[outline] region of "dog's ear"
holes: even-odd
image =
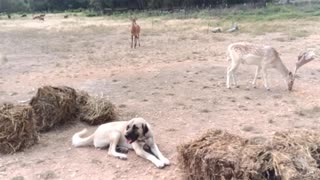
[[[143,136],[145,136],[145,135],[149,130],[147,124],[142,124]]]

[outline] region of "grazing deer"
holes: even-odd
[[[33,19],[38,19],[44,21],[45,14],[40,14],[42,15],[34,16]]]
[[[278,52],[271,46],[253,44],[251,43],[240,42],[236,43],[228,45],[228,61],[231,61],[231,65],[227,68],[227,80],[226,84],[227,88],[230,88],[230,77],[232,76],[234,84],[237,86],[236,78],[235,76],[235,72],[240,64],[240,63],[250,65],[256,65],[257,67],[256,71],[255,76],[252,82],[253,87],[255,87],[257,78],[259,72],[262,71],[262,75],[264,80],[264,85],[267,90],[269,90],[269,86],[267,78],[268,76],[267,69],[274,68],[280,72],[285,81],[289,91],[291,91],[293,87],[294,82],[298,68],[314,59],[315,54],[311,51],[304,52],[299,55],[294,72],[289,71],[287,67],[283,63],[280,57]]]
[[[130,18],[131,22],[132,20],[131,33],[131,48],[133,48],[133,40],[134,42],[134,48],[136,48],[137,42],[137,40],[140,48],[140,39],[139,41],[140,33],[140,27],[136,22],[137,19],[135,18]]]

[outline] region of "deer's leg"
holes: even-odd
[[[137,36],[135,36],[134,39],[134,48],[136,48],[137,42]]]
[[[229,90],[230,88],[230,71],[231,67],[230,65],[227,69],[227,75],[226,86]]]
[[[140,48],[140,35],[138,35],[138,44]]]
[[[226,81],[227,88],[230,88],[230,78],[232,75],[233,79],[235,86],[239,87],[237,85],[237,84],[234,72],[235,72],[239,65],[240,64],[233,64],[235,63],[231,64],[232,65],[228,67],[227,72],[227,83]]]
[[[233,85],[238,88],[239,86],[237,84],[237,80],[235,75],[235,71],[233,71],[231,75],[233,80]]]
[[[133,48],[133,38],[134,38],[132,34],[131,36],[131,48]]]
[[[266,68],[263,68],[262,71],[262,73],[264,81],[264,85],[267,91],[268,90],[269,92],[270,89],[268,83],[268,76]]]
[[[254,78],[252,82],[253,87],[256,88],[256,81],[259,73],[261,69],[261,68],[259,65],[256,70]]]

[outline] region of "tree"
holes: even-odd
[[[34,11],[47,11],[48,9],[48,1],[46,0],[29,0],[31,10]]]
[[[24,0],[0,0],[0,12],[4,12],[9,14],[15,12],[24,12],[29,10],[29,4]]]

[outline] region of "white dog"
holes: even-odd
[[[127,155],[116,151],[117,147],[121,148],[133,149],[136,153],[138,155],[153,162],[158,168],[162,168],[166,165],[170,165],[169,160],[162,155],[157,146],[154,140],[152,130],[151,132],[150,125],[142,118],[134,118],[129,121],[125,121],[113,122],[100,125],[95,132],[91,135],[87,137],[81,137],[88,131],[86,129],[74,134],[72,138],[72,144],[76,147],[84,146],[92,144],[97,148],[100,148],[109,146],[108,154],[117,157],[121,159],[127,159]],[[144,145],[148,146],[153,154],[149,153],[143,149]]]

